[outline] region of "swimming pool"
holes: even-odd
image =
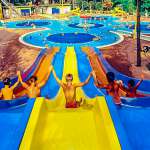
[[[46,28],[39,31],[33,32],[26,34],[21,37],[20,36],[20,41],[30,46],[34,46],[36,47],[43,48],[47,46],[69,46],[75,45],[80,46],[86,46],[101,47],[117,43],[123,40],[123,37],[115,32],[111,26],[107,26],[108,22],[117,20],[111,17],[107,17],[107,20],[95,20],[91,19],[86,21],[86,27],[84,27],[85,23],[85,20],[78,17],[71,17],[70,19],[66,21],[58,20],[49,20],[49,24],[45,26],[41,26]],[[14,22],[13,21],[13,26],[17,28],[21,28],[22,26],[17,26],[18,24],[20,25],[21,24],[22,25],[22,23],[17,22],[15,26]],[[26,27],[30,28],[32,27],[28,26]],[[25,25],[24,21],[23,23]]]
[[[119,29],[117,30],[122,30],[130,32],[133,32],[135,29],[136,23],[134,22],[128,22],[124,23],[121,24],[120,22],[119,24],[117,28]],[[141,29],[141,33],[144,34],[150,34],[150,22],[141,22],[140,29]]]
[[[45,28],[51,24],[51,21],[46,19],[44,20],[27,20],[17,21],[7,22],[6,25],[7,28],[19,28],[17,29],[22,28],[28,29],[37,28]]]
[[[68,20],[48,20],[50,19],[42,20],[33,20],[17,21],[5,23],[7,28],[28,29],[36,28],[41,29],[41,30],[28,33],[20,37],[20,42],[29,46],[37,47],[39,48],[43,48],[47,46],[75,46],[73,45],[82,46],[88,46],[101,48],[102,47],[108,46],[119,43],[119,42],[123,41],[124,38],[117,32],[120,30],[131,32],[133,32],[135,24],[135,22],[121,22],[118,17],[106,16],[100,16],[92,17],[87,19],[81,18],[77,16],[73,16]],[[148,22],[142,22],[141,25],[141,29],[142,33],[146,34],[150,34],[150,26]]]

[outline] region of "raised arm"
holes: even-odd
[[[137,89],[143,81],[144,75],[143,77],[143,73],[141,76],[141,80],[136,84],[135,88]]]
[[[143,79],[142,79],[136,84],[135,88],[137,89],[140,85],[142,83]]]
[[[11,88],[13,91],[17,86],[19,83],[19,76],[17,81],[13,86],[12,84]],[[18,76],[18,73],[17,74]]]
[[[52,66],[52,71],[55,79],[61,87],[62,85],[63,87],[63,82],[57,77],[56,73],[53,68]]]
[[[44,78],[44,79],[40,84],[39,82],[37,86],[40,88],[45,85],[45,84],[48,79],[48,77],[49,77],[52,70],[52,66],[50,66],[47,73]]]
[[[108,85],[107,87],[107,84],[103,84],[101,83],[97,80],[95,83],[96,87],[99,88],[103,88],[107,89]]]
[[[1,99],[3,95],[1,91],[0,92],[0,97]]]
[[[24,82],[23,81],[21,76],[21,72],[19,71],[17,72],[19,80],[21,83],[23,87],[27,89],[28,88],[28,84],[27,84]]]
[[[88,77],[85,81],[74,85],[77,87],[81,87],[87,84],[88,84],[88,83],[90,79],[93,74],[93,72],[91,72]]]

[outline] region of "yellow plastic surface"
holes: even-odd
[[[106,102],[104,97],[98,97],[90,101],[85,95],[80,87],[77,92],[78,98],[83,97],[86,99],[86,104],[79,108],[73,109],[66,109],[64,103],[65,105],[65,98],[62,89],[59,90],[58,96],[52,101],[48,100],[44,100],[44,98],[37,98],[32,111],[22,142],[20,146],[20,150],[121,150],[117,135],[116,134],[115,129],[108,110]],[[66,73],[72,73],[74,76],[74,82],[79,82],[76,55],[73,47],[68,47],[66,52],[64,66],[63,79],[64,81]]]

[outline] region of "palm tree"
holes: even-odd
[[[136,27],[137,37],[137,66],[141,66],[141,44],[140,37],[141,33],[140,26],[140,11],[141,5],[140,7],[141,3],[141,0],[137,0],[137,13],[136,11],[137,19]]]

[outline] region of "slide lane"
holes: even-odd
[[[34,104],[34,99],[29,99],[28,101],[25,97],[24,100],[26,103],[21,105],[18,101],[14,100],[10,101],[2,101],[0,102],[1,106],[0,111],[0,150],[18,150],[23,135],[29,118],[31,112]]]
[[[54,78],[53,74],[50,74],[49,79],[48,79],[46,84],[42,87],[41,92],[41,96],[50,99],[54,98],[57,94],[59,90],[60,87],[59,86]],[[61,47],[59,51],[60,52],[57,52],[53,59],[52,64],[56,72],[58,77],[61,79],[62,79],[63,72],[64,60],[64,56],[66,55],[64,55],[66,51],[66,47]],[[50,66],[50,61],[49,64]]]
[[[29,150],[33,149],[40,150],[45,150],[49,149],[54,150],[68,150],[72,149],[79,150],[98,150],[103,149],[108,150],[112,149],[113,150],[121,150],[121,149],[115,129],[104,97],[98,97],[91,100],[85,95],[84,91],[80,87],[77,91],[77,99],[82,97],[86,99],[86,104],[79,108],[75,109],[65,109],[65,98],[61,87],[57,96],[53,101],[45,100],[42,98],[37,99],[34,106],[24,135],[20,146],[20,150]],[[74,77],[74,82],[76,83],[80,82],[78,74],[76,54],[75,55],[74,47],[68,47],[65,55],[64,64],[64,68],[62,80],[65,82],[65,75],[68,73],[72,73]]]
[[[76,54],[77,58],[78,68],[79,77],[81,82],[84,82],[92,70],[91,66],[90,65],[90,61],[88,59],[87,55],[82,51],[80,46],[76,46],[75,49]],[[83,89],[85,93],[88,97],[92,98],[96,96],[103,96],[104,94],[100,91],[98,91],[98,90],[93,83],[94,83],[94,79],[92,78],[89,82],[89,84],[85,85],[83,88]]]

